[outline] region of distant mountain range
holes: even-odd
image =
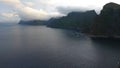
[[[103,9],[102,9],[100,14],[98,16],[94,10],[92,10],[84,12],[72,12],[70,13],[66,16],[58,18],[51,18],[50,20],[46,21],[41,21],[37,20],[31,21],[20,21],[19,25],[20,24],[37,25],[45,25],[49,27],[56,28],[72,29],[79,30],[84,33],[86,33],[90,35],[99,36],[120,36],[120,5],[115,3],[109,2],[111,3],[106,3],[108,4],[104,5]]]
[[[46,21],[36,20],[32,20],[26,21],[20,20],[19,24],[24,25],[46,25]]]
[[[90,29],[92,25],[92,23],[93,23],[95,18],[97,15],[95,11],[93,10],[89,11],[83,12],[72,12],[70,13],[66,16],[58,18],[51,18],[50,20],[46,21],[35,20],[29,21],[22,21],[22,19],[19,23],[19,24],[26,25],[45,25],[49,27],[55,28],[59,28],[70,29],[79,30],[83,32],[87,32],[91,30]]]

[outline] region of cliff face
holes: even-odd
[[[105,5],[104,6],[102,10],[101,11],[100,15],[97,16],[95,21],[93,25],[91,30],[91,34],[98,35],[104,35],[111,36],[116,35],[120,35],[120,5],[119,5],[115,3],[111,3],[113,2],[109,3]]]
[[[53,20],[52,18],[52,20],[49,24],[48,26],[51,27],[63,28],[70,29],[75,29],[79,30],[83,32],[89,32],[92,24],[94,20],[97,15],[95,11],[93,10],[85,12],[72,12],[67,15],[67,16],[56,19]]]

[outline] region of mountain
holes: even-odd
[[[46,25],[45,21],[46,22],[47,21],[36,20],[32,20],[26,21],[20,20],[19,24],[24,25]]]
[[[35,20],[25,21],[21,20],[19,23],[19,24],[26,25],[45,25],[49,27],[56,28],[69,29],[78,30],[84,33],[90,33],[90,31],[92,27],[92,25],[97,15],[95,11],[93,10],[89,10],[91,11],[81,12],[72,12],[70,13],[66,16],[61,17],[57,18],[51,18],[51,19],[47,21]]]
[[[83,12],[72,12],[70,13],[66,16],[58,18],[54,19],[56,18],[48,20],[50,21],[48,25],[47,26],[56,28],[60,28],[71,29],[80,30],[82,32],[89,32],[92,24],[93,23],[95,18],[97,15],[95,11],[94,10]]]
[[[120,36],[120,5],[112,2],[109,2],[111,3],[107,3],[106,6],[105,4],[102,10],[101,11],[100,15],[97,16],[95,21],[92,27],[91,32],[92,35],[96,35],[97,37],[97,35],[110,36]]]

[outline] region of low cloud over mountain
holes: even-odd
[[[19,20],[19,19],[26,20],[35,20],[33,19],[38,20],[38,19],[41,20],[46,20],[52,17],[64,16],[65,15],[69,13],[69,12],[76,11],[82,11],[91,10],[95,9],[99,14],[99,10],[102,9],[103,5],[108,2],[110,2],[110,0],[100,1],[102,0],[96,0],[98,1],[94,0],[89,1],[87,0],[28,0],[30,1],[26,0],[0,0],[0,22],[8,22],[6,21],[10,22],[9,21],[15,22]],[[114,0],[114,1],[119,3],[119,1],[118,0]]]

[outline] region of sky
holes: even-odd
[[[69,12],[76,11],[82,11],[95,10],[99,15],[101,8],[102,10],[103,5],[107,4],[105,3],[114,2],[120,4],[120,0],[0,0],[0,23],[3,22],[1,23],[6,22],[19,22],[19,20],[26,20],[24,21],[31,20],[47,20],[51,18],[52,17],[58,17],[67,15]]]

